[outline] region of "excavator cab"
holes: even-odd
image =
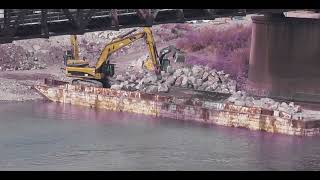
[[[109,77],[113,77],[115,73],[115,64],[108,63],[111,61],[108,61],[105,65],[102,70],[103,74],[104,74]]]

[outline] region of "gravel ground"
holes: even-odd
[[[42,98],[31,86],[43,83],[44,78],[53,78],[61,80],[68,80],[63,75],[59,66],[51,66],[50,69],[33,70],[15,71],[4,71],[0,72],[0,101],[20,101],[37,100]]]

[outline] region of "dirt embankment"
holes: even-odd
[[[15,101],[23,101],[28,100],[41,99],[42,97],[35,92],[31,87],[36,84],[43,83],[44,78],[53,78],[63,80],[71,80],[64,76],[64,72],[61,68],[63,67],[63,52],[71,48],[69,40],[69,36],[59,36],[48,39],[34,39],[17,41],[13,43],[0,45],[0,100]],[[203,29],[210,27],[210,29],[224,29],[239,24],[250,24],[249,17],[242,20],[233,20],[226,18],[224,19],[218,19],[214,21],[183,24],[170,24],[153,26],[152,28],[156,43],[159,50],[170,45],[177,45],[178,42],[192,43],[193,34],[199,32]],[[80,48],[80,57],[86,57],[90,62],[90,64],[94,65],[103,47],[115,37],[131,30],[132,28],[116,31],[110,31],[87,33],[78,37]],[[115,53],[111,57],[111,61],[116,64],[116,74],[126,73],[128,67],[138,59],[146,55],[148,50],[143,40],[139,40],[131,45],[130,45]],[[186,45],[181,48],[189,54],[189,48],[183,49],[183,47],[190,47]],[[206,48],[206,52],[210,52],[210,48]],[[193,60],[188,60],[192,65]],[[200,55],[201,51],[196,52]],[[188,56],[192,58],[194,56]]]

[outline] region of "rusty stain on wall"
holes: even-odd
[[[238,106],[231,104],[206,100],[193,99],[180,97],[180,98],[153,94],[149,94],[138,92],[130,92],[126,91],[101,88],[76,86],[68,84],[65,85],[55,86],[38,85],[34,87],[38,92],[50,100],[56,102],[85,106],[92,108],[99,108],[121,112],[128,112],[187,121],[195,121],[203,123],[213,124],[234,127],[246,128],[252,130],[259,130],[274,133],[303,136],[309,136],[320,135],[320,123],[317,121],[306,121],[299,119],[292,119],[292,116],[283,112],[275,112],[260,108]]]

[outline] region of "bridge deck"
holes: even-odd
[[[183,22],[193,20],[212,20],[218,17],[235,16],[242,16],[247,14],[271,12],[276,13],[289,11],[285,9],[268,10],[258,9],[116,9],[36,9],[5,9],[0,12],[0,43],[9,43],[15,40],[34,38],[47,38],[51,36],[70,34],[81,34],[92,31],[109,30],[117,30],[121,28],[144,26],[151,26],[156,24],[173,23]]]

